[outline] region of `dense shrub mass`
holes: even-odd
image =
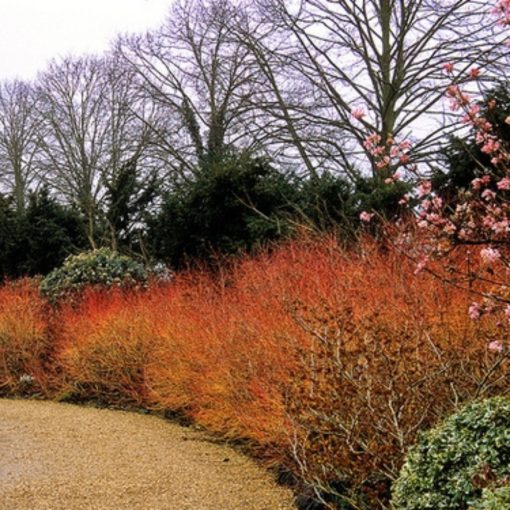
[[[46,274],[63,263],[66,257],[80,250],[86,249],[88,244],[85,234],[82,216],[73,208],[63,206],[49,196],[48,191],[44,188],[37,193],[33,193],[29,196],[26,208],[20,212],[16,210],[12,198],[0,196],[0,280],[10,279],[25,276],[32,276],[40,274]]]
[[[507,485],[510,478],[510,399],[500,397],[472,403],[430,431],[424,434],[408,454],[400,476],[395,484],[394,495],[395,508],[401,510],[467,510],[473,508],[507,508],[507,505],[494,506],[504,501],[509,502],[508,488],[481,490],[488,486],[495,485],[500,480],[506,479]]]
[[[230,254],[248,250],[257,245],[279,237],[290,229],[286,219],[297,196],[297,189],[290,178],[274,169],[267,160],[232,155],[219,161],[214,160],[204,165],[191,181],[187,180],[166,195],[160,212],[151,222],[149,235],[156,257],[176,267],[182,266],[187,261],[194,259],[209,260],[219,253]]]
[[[65,382],[60,392],[61,397],[77,399],[94,399],[101,402],[123,405],[149,406],[148,398],[149,390],[146,383],[145,371],[155,352],[159,338],[156,330],[151,322],[150,303],[136,298],[124,299],[117,293],[121,292],[117,289],[109,292],[95,291],[89,298],[85,298],[79,312],[71,305],[60,312],[61,323],[59,349],[59,361],[65,375]]]
[[[498,510],[510,508],[510,485],[492,489],[483,489],[480,500],[473,505],[473,510]]]
[[[5,285],[0,288],[0,395],[9,395],[38,393],[48,395],[49,387],[54,384],[53,377],[55,366],[51,366],[53,349],[52,340],[48,320],[48,311],[44,301],[39,295],[36,281],[21,280],[15,283]]]
[[[120,255],[106,248],[103,248],[67,257],[62,266],[49,273],[41,282],[41,292],[53,302],[77,292],[88,286],[113,287],[132,287],[136,285],[144,285],[147,281],[147,273],[143,265],[126,256]]]
[[[94,399],[114,405],[134,405],[182,415],[221,435],[242,442],[270,465],[279,465],[313,490],[317,498],[342,508],[379,509],[388,503],[391,483],[398,475],[405,455],[420,431],[434,426],[463,403],[478,398],[508,394],[510,374],[507,351],[487,348],[496,337],[504,344],[509,333],[489,315],[475,322],[465,318],[471,301],[469,294],[424,272],[415,275],[415,265],[400,254],[367,240],[343,249],[333,236],[289,241],[271,251],[237,261],[227,270],[178,272],[170,282],[128,292],[119,289],[87,288],[79,302],[62,302],[51,319],[44,315],[44,303],[34,289],[4,287],[5,303],[0,309],[0,325],[5,324],[3,360],[28,351],[32,357],[16,365],[4,361],[0,373],[0,387],[21,391],[16,382],[25,374],[38,380],[38,393],[59,398]],[[19,301],[21,309],[11,309]]]

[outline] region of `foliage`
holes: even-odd
[[[63,206],[50,197],[47,189],[43,188],[40,192],[30,194],[28,205],[24,211],[16,212],[13,200],[9,197],[0,197],[0,275],[2,279],[41,274],[46,274],[57,266],[61,264],[66,257],[77,250],[86,246],[86,241],[82,218],[74,209]]]
[[[408,453],[399,478],[394,487],[394,504],[397,509],[415,510],[467,510],[479,502],[482,506],[491,505],[497,500],[508,499],[508,491],[498,491],[488,494],[482,499],[482,489],[493,481],[510,475],[510,399],[502,396],[486,400],[474,402],[459,411],[432,430],[422,435],[417,444]]]
[[[41,393],[47,396],[53,369],[50,365],[50,360],[53,347],[48,327],[47,312],[44,302],[40,297],[35,282],[27,280],[21,280],[17,282],[0,287],[0,395],[26,394]]]
[[[356,219],[362,211],[369,211],[374,212],[384,219],[391,221],[397,218],[402,211],[400,201],[404,195],[410,191],[411,185],[402,181],[397,180],[390,183],[386,183],[379,177],[369,178],[359,179],[352,199],[355,206]]]
[[[68,398],[79,399],[91,399],[116,405],[132,405],[147,406],[149,390],[145,382],[145,367],[155,354],[155,344],[159,339],[156,329],[151,321],[150,303],[139,300],[135,293],[126,300],[117,288],[107,292],[98,290],[86,293],[78,314],[73,306],[64,307],[60,312],[61,324],[59,350],[59,359],[65,373],[66,383],[60,391]]]
[[[21,230],[15,210],[13,198],[0,195],[0,278],[2,281],[8,278],[13,278],[19,276],[23,273],[18,269],[17,264],[23,261],[26,253],[26,240]]]
[[[510,508],[510,486],[503,486],[505,487],[491,488],[487,488],[483,489],[481,497],[479,501],[475,503],[471,510],[501,510],[506,508]]]
[[[356,215],[352,210],[351,200],[353,192],[352,187],[348,181],[341,177],[335,176],[328,172],[305,179],[298,183],[293,204],[296,210],[293,216],[296,221],[324,231],[331,228],[342,229],[355,228],[351,224]]]
[[[209,259],[217,252],[232,254],[248,250],[268,240],[275,239],[288,229],[284,215],[290,208],[289,204],[294,191],[288,179],[273,168],[266,160],[258,158],[252,159],[246,156],[228,156],[219,161],[214,160],[206,164],[191,182],[183,182],[172,192],[167,195],[159,215],[153,220],[149,233],[149,238],[153,242],[155,256],[169,263],[175,267],[183,266],[187,258],[194,259],[198,258]]]
[[[111,405],[138,405],[183,416],[222,436],[241,442],[271,465],[281,465],[331,506],[377,509],[388,503],[390,482],[397,477],[407,450],[415,441],[418,431],[431,427],[453,411],[458,404],[479,397],[508,394],[510,367],[507,353],[486,348],[489,342],[509,336],[490,315],[477,322],[465,320],[470,295],[425,273],[415,274],[414,263],[366,238],[346,249],[332,235],[296,239],[230,264],[212,274],[197,270],[175,273],[169,282],[156,284],[143,291],[88,288],[77,302],[63,302],[53,310],[52,329],[42,335],[52,348],[43,369],[35,371],[47,387],[73,398],[98,400]],[[33,328],[33,317],[7,308],[0,321],[16,324],[15,316],[24,317],[20,329]],[[6,291],[6,305],[17,300],[15,290]],[[0,383],[15,381],[7,372],[2,372]],[[14,342],[13,352],[22,349]],[[41,303],[36,293],[32,302]],[[54,383],[56,369],[60,376]]]
[[[45,275],[56,267],[60,266],[69,255],[87,247],[87,242],[83,220],[79,213],[73,208],[63,206],[49,196],[47,189],[43,189],[39,192],[31,194],[29,198],[29,202],[24,215],[22,219],[26,250],[24,263],[19,262],[24,274],[31,275],[41,274]]]
[[[147,208],[154,202],[159,190],[158,177],[153,173],[142,177],[138,174],[139,156],[135,155],[119,167],[117,172],[105,185],[107,190],[106,197],[106,206],[105,221],[112,249],[125,248],[133,248],[137,241],[136,236],[140,224],[144,224],[147,215]]]
[[[55,302],[88,286],[115,287],[131,287],[145,284],[147,280],[147,274],[143,265],[126,256],[120,255],[106,248],[103,248],[68,257],[60,268],[55,269],[44,278],[41,283],[41,292],[53,302]]]
[[[472,181],[488,173],[495,175],[500,174],[500,169],[491,163],[492,155],[483,151],[476,139],[476,129],[471,129],[470,135],[466,138],[451,137],[449,144],[443,151],[444,164],[447,170],[436,169],[433,173],[431,178],[433,190],[450,206],[454,205],[460,191],[470,190]],[[479,114],[485,118],[492,126],[494,134],[504,143],[510,143],[510,127],[506,121],[510,107],[510,90],[507,83],[501,83],[492,89],[487,91],[477,105],[480,109]]]

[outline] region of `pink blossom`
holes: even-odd
[[[389,156],[384,156],[378,163],[377,161],[376,168],[379,170],[386,168],[389,165],[391,161]]]
[[[460,93],[460,89],[458,85],[449,85],[447,89],[447,95],[451,97],[455,97]]]
[[[482,182],[480,178],[476,178],[471,181],[471,185],[473,189],[477,190],[481,188]]]
[[[496,193],[493,191],[489,189],[486,189],[482,192],[481,197],[484,199],[488,201],[492,200],[496,197]]]
[[[376,133],[373,133],[367,137],[364,141],[363,144],[365,148],[369,150],[380,143],[381,139],[380,135]]]
[[[358,120],[361,120],[366,114],[365,110],[362,108],[358,108],[360,107],[352,109],[351,113],[352,117]]]
[[[443,202],[442,198],[438,197],[434,197],[432,200],[432,202],[433,206],[437,209],[439,209],[442,207],[443,203]]]
[[[473,302],[470,306],[468,312],[469,317],[473,320],[476,320],[480,318],[481,314],[481,308],[479,303]]]
[[[360,220],[367,223],[370,222],[374,215],[374,213],[369,213],[366,211],[362,211],[359,216]]]
[[[489,183],[491,179],[491,175],[484,175],[483,177],[479,177],[471,181],[471,186],[475,189],[479,189],[483,186]]]
[[[495,222],[495,221],[494,217],[490,215],[487,215],[483,217],[482,221],[482,225],[486,228],[491,228],[494,226]]]
[[[425,211],[427,211],[431,209],[432,205],[432,201],[428,199],[424,199],[421,203],[422,206]],[[424,212],[419,215],[423,217],[426,215],[425,212]]]
[[[449,222],[444,226],[443,231],[448,235],[453,235],[457,229],[457,227],[451,222]]]
[[[510,221],[506,219],[497,222],[493,222],[492,226],[491,227],[492,231],[496,233],[497,234],[507,234],[510,229]]]
[[[448,63],[443,64],[443,69],[447,74],[451,74],[453,72],[454,68],[454,64],[450,62],[446,62]]]
[[[432,183],[429,181],[423,181],[418,187],[418,194],[420,198],[426,195],[430,194],[430,193],[432,189]]]
[[[430,223],[434,225],[441,225],[445,223],[446,221],[440,214],[436,213],[431,213],[426,216],[426,220]]]
[[[476,133],[475,140],[477,144],[484,144],[487,139],[487,134],[479,131]]]
[[[471,115],[467,114],[461,117],[461,122],[465,124],[473,124],[474,122],[473,118]]]
[[[481,249],[480,254],[481,259],[484,264],[489,266],[493,264],[498,261],[501,257],[501,253],[497,249],[489,247]]]
[[[510,6],[508,0],[501,0],[497,5],[492,11],[493,14],[499,17],[498,24],[505,26],[510,24]]]
[[[453,111],[457,111],[460,107],[459,103],[454,99],[453,98],[450,102],[450,109]]]
[[[494,340],[488,344],[488,349],[489,351],[498,353],[502,353],[504,350],[503,344],[500,341]]]
[[[467,111],[466,115],[462,118],[462,122],[469,124],[479,125],[481,123],[479,122],[485,123],[485,119],[476,118],[480,111],[480,106],[476,104],[475,105],[471,105]]]
[[[428,260],[427,258],[422,258],[417,264],[414,273],[416,275],[418,274],[426,267]]]
[[[506,177],[502,179],[497,183],[497,188],[501,190],[510,190],[510,179],[507,177]]]
[[[474,67],[469,70],[469,76],[474,79],[479,77],[481,73],[480,69],[476,67]]]
[[[496,140],[492,138],[490,138],[485,141],[485,144],[481,147],[481,151],[487,154],[491,154],[497,152],[500,148],[500,143]]]
[[[480,106],[478,105],[472,105],[469,109],[468,113],[472,116],[476,116],[479,112],[480,110]]]

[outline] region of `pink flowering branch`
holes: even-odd
[[[471,319],[476,320],[487,314],[500,314],[502,327],[507,327],[510,320],[510,150],[506,143],[498,137],[494,126],[486,117],[480,108],[457,82],[447,87],[446,94],[452,111],[460,112],[462,122],[475,132],[475,140],[483,154],[489,156],[492,167],[482,169],[482,174],[471,181],[469,190],[460,191],[453,205],[444,202],[434,191],[430,181],[421,181],[416,188],[416,197],[420,201],[414,225],[418,230],[413,239],[421,244],[418,253],[410,240],[409,229],[400,234],[409,251],[416,250],[413,255],[417,262],[416,273],[425,269],[432,259],[441,257],[451,273],[452,265],[448,261],[456,248],[462,245],[468,248],[467,256],[471,261],[467,267],[456,266],[457,281],[465,281],[471,289],[475,281],[480,285],[482,299],[471,304],[467,313]],[[502,26],[510,26],[510,0],[499,0],[492,12]],[[491,341],[489,351],[496,352],[510,351],[509,346],[504,346],[498,341]],[[474,66],[466,74],[465,81],[475,81],[482,72]],[[455,69],[452,63],[445,63],[442,71],[451,75]],[[494,99],[486,104],[487,112],[498,107]],[[510,125],[510,114],[505,121]],[[403,197],[403,204],[409,199]]]

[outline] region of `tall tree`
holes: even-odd
[[[185,0],[175,3],[165,24],[158,30],[145,35],[125,38],[119,42],[118,47],[125,59],[140,76],[144,93],[158,105],[164,120],[152,126],[160,147],[168,156],[168,163],[175,174],[184,177],[191,175],[206,162],[222,158],[232,146],[242,149],[254,151],[260,148],[264,135],[263,131],[255,132],[253,120],[256,115],[252,97],[257,95],[257,79],[259,72],[249,51],[231,33],[229,24],[236,11],[227,0],[208,1],[202,0]]]
[[[101,242],[103,236],[100,219],[103,213],[108,182],[116,179],[126,162],[135,156],[137,160],[141,159],[148,142],[148,129],[135,113],[136,98],[132,94],[132,82],[133,74],[122,68],[117,67],[117,62],[111,55],[101,59],[89,57],[73,59],[69,58],[51,64],[46,72],[38,78],[38,93],[40,100],[40,111],[44,124],[41,141],[44,158],[42,165],[50,184],[71,203],[77,204],[87,220],[87,236],[92,247]]]
[[[17,212],[21,214],[25,208],[28,195],[31,187],[36,187],[37,183],[36,162],[39,145],[38,140],[41,130],[41,124],[37,109],[37,99],[31,85],[23,81],[15,80],[6,82],[0,84],[0,178],[5,190],[14,197]]]
[[[330,168],[356,178],[356,168],[370,168],[375,175],[380,154],[375,156],[366,139],[374,133],[384,146],[388,139],[407,139],[413,142],[412,160],[416,163],[433,160],[439,142],[458,127],[456,121],[446,114],[443,101],[447,85],[462,82],[480,72],[488,78],[498,70],[505,58],[504,43],[506,36],[490,16],[491,0],[309,0],[297,3],[289,0],[259,0],[257,16],[259,21],[244,37],[257,54],[257,61],[265,74],[273,73],[274,114],[284,120],[305,167]],[[278,77],[282,72],[294,76],[301,82],[300,103],[293,84]],[[296,119],[307,122],[311,129],[303,132],[296,128]]]
[[[87,237],[94,248],[97,240],[96,223],[99,201],[103,192],[101,184],[101,171],[103,163],[105,145],[109,130],[104,99],[106,86],[103,79],[101,62],[94,58],[67,58],[59,62],[53,61],[38,80],[38,92],[40,100],[40,112],[45,122],[45,130],[41,140],[45,158],[43,164],[45,175],[51,179],[51,185],[70,202],[79,206],[87,221]]]

